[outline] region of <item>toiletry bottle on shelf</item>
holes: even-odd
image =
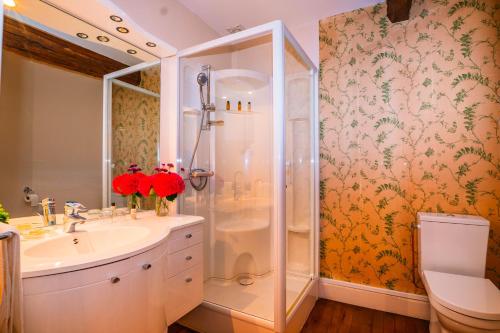
[[[230,111],[230,102],[228,99],[226,102],[226,111]]]
[[[238,112],[240,112],[242,111],[242,105],[241,101],[238,101],[238,108],[237,106]]]
[[[137,220],[137,213],[136,204],[132,204],[131,208],[130,213],[131,218],[135,220],[136,218]]]
[[[247,104],[247,111],[250,112],[252,111],[252,106],[250,100]]]
[[[115,202],[112,202],[111,205],[112,217],[111,215],[112,219],[116,216],[116,206]]]

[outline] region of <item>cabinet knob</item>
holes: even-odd
[[[189,277],[185,279],[185,282],[188,283],[192,282],[192,278],[190,277]]]
[[[147,263],[148,264],[143,264],[142,268],[145,270],[149,270],[152,266],[151,264]]]
[[[120,280],[120,278],[118,277],[113,277],[110,279],[111,283],[115,284],[119,282]]]
[[[189,239],[190,238],[192,238],[192,234],[190,233],[188,234],[186,234],[185,237]]]
[[[185,258],[187,261],[192,260],[192,256],[188,256]]]

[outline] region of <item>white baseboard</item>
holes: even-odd
[[[319,297],[323,298],[349,304],[407,316],[422,319],[429,320],[430,314],[430,305],[427,296],[408,293],[379,288],[353,283],[325,278],[321,278],[319,285]]]

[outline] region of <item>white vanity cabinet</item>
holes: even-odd
[[[142,253],[119,261],[80,270],[23,279],[25,333],[165,333],[168,325],[184,315],[202,302],[203,279],[202,246],[202,224],[196,224],[174,230],[157,246]]]
[[[24,298],[24,309],[25,331],[29,333],[71,333],[152,332],[164,332],[165,323],[164,314],[164,296],[165,292],[167,248],[165,243],[146,252],[124,260],[101,266],[72,272],[25,279],[23,280]]]
[[[187,228],[176,230],[169,236],[168,245],[168,265],[167,298],[166,315],[168,325],[172,324],[197,306],[202,303],[203,297],[203,227],[201,223]]]

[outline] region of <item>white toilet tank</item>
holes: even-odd
[[[418,220],[418,238],[419,272],[421,274],[425,270],[479,277],[484,278],[485,272],[489,227],[489,221],[483,218],[478,216],[451,214],[425,213],[421,212],[417,214]]]

